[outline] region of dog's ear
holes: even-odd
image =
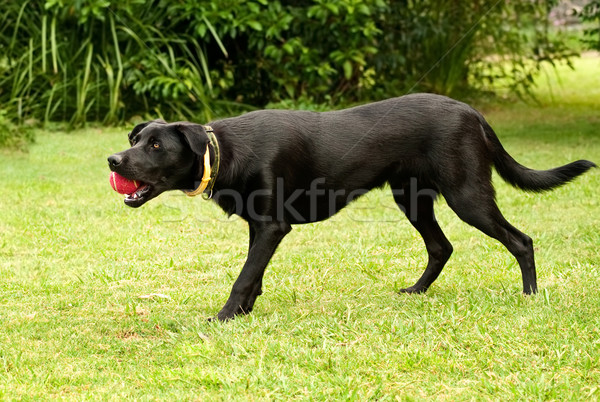
[[[150,124],[154,123],[163,124],[167,124],[165,120],[159,119],[154,119],[156,120],[149,121],[136,125],[132,131],[128,134],[128,139],[131,146],[135,145],[134,144],[134,139],[144,128]]]
[[[175,125],[178,132],[181,133],[183,138],[193,152],[197,155],[201,157],[205,154],[209,140],[203,125],[196,124],[187,122],[180,122]]]

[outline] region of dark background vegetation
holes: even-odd
[[[74,128],[91,121],[117,125],[137,117],[161,116],[166,119],[192,119],[200,121],[279,103],[288,106],[323,104],[331,108],[423,90],[460,97],[467,93],[483,93],[502,86],[517,94],[526,94],[542,64],[567,61],[574,53],[567,37],[557,30],[549,16],[558,0],[473,1],[445,0],[184,0],[174,1],[112,0],[2,1],[0,12],[0,142],[7,143],[14,137],[27,137],[27,131],[17,127],[63,122]],[[592,1],[578,11],[589,27],[586,38],[591,47],[600,48],[598,22],[600,1]]]

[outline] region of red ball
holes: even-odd
[[[140,187],[141,183],[135,180],[131,180],[127,179],[115,172],[111,172],[110,177],[110,182],[111,186],[114,190],[120,194],[132,194]]]

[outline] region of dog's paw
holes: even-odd
[[[208,319],[211,322],[217,322],[215,321],[224,322],[234,319],[236,316],[249,314],[252,310],[252,307],[248,307],[245,309],[238,305],[237,308],[231,308],[228,302],[221,310],[216,316]]]
[[[397,292],[401,293],[416,294],[421,294],[426,292],[428,288],[412,286],[410,287],[401,289]]]
[[[210,317],[206,320],[211,323],[220,322],[226,322],[231,320],[236,316],[231,316],[223,315],[220,313],[215,316],[211,317]]]

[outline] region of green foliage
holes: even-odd
[[[326,103],[338,105],[399,95],[411,91],[422,90],[455,95],[472,88],[487,89],[500,80],[517,92],[525,92],[532,86],[532,77],[544,63],[567,59],[570,54],[559,37],[550,34],[546,16],[554,0],[501,2],[485,0],[462,2],[454,0],[404,1],[378,0],[190,0],[186,1],[100,0],[27,0],[23,2],[3,2],[0,6],[0,103],[12,121],[19,123],[29,120],[41,122],[68,121],[71,126],[80,126],[89,121],[117,124],[139,115],[161,116],[167,119],[194,119],[204,121],[254,106],[290,100],[302,103]]]
[[[582,21],[588,23],[588,27],[584,30],[585,37],[584,42],[590,49],[600,50],[600,0],[592,0],[587,4],[585,5],[580,14]]]
[[[519,94],[529,93],[534,77],[544,64],[568,60],[573,54],[564,43],[564,38],[551,32],[548,20],[549,9],[557,2],[552,0],[503,2],[484,0],[465,2],[449,0],[407,1],[360,0],[270,2],[256,18],[272,19],[279,22],[269,36],[251,31],[247,48],[234,54],[238,65],[252,65],[251,69],[234,70],[234,88],[253,104],[292,98],[335,104],[369,100],[393,96],[413,91],[429,91],[456,96],[471,89],[490,90],[499,80]],[[286,4],[281,15],[281,3]]]
[[[30,124],[17,125],[9,118],[7,110],[1,109],[0,107],[0,147],[17,148],[26,149],[26,146],[34,140],[33,130]]]
[[[447,0],[434,0],[426,2],[411,1],[394,2],[390,14],[386,18],[383,30],[388,33],[377,56],[378,72],[382,71],[394,85],[403,90],[422,90],[457,96],[468,90],[493,90],[500,81],[517,94],[530,93],[534,76],[545,63],[553,64],[559,61],[566,61],[575,54],[568,49],[561,35],[553,35],[549,27],[548,14],[555,1],[518,1],[512,2],[481,0],[466,2]],[[386,84],[384,94],[392,89]],[[402,34],[395,35],[394,27]]]
[[[214,95],[203,49],[197,38],[177,28],[177,22],[164,15],[169,9],[165,4],[149,7],[141,0],[115,1],[102,0],[70,2],[59,0],[49,0],[44,3],[27,1],[21,4],[13,3],[3,6],[0,46],[4,55],[0,60],[0,99],[19,121],[31,117],[46,122],[57,120],[69,121],[72,126],[79,126],[90,120],[113,124],[137,114],[151,113],[173,118],[183,118],[198,114],[207,119],[211,117],[212,109],[221,106],[218,102],[209,102],[208,98]]]

